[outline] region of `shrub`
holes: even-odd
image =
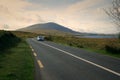
[[[53,37],[50,35],[49,35],[44,38],[46,39],[44,40],[53,41]]]
[[[19,38],[14,35],[10,32],[6,31],[0,31],[0,51],[3,51],[7,49],[16,45],[20,40]]]
[[[118,35],[118,39],[120,40],[120,32]]]
[[[105,47],[106,51],[116,54],[120,54],[120,44],[119,40],[112,40],[110,41],[109,41],[107,45]]]

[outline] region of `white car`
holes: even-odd
[[[44,41],[44,38],[46,37],[42,36],[37,36],[37,40],[40,41]]]

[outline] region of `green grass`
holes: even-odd
[[[34,63],[33,58],[31,52],[32,54],[32,52],[29,46],[26,42],[27,41],[21,40],[23,41],[19,42],[17,46],[11,48],[6,50],[7,51],[2,52],[2,54],[0,54],[0,80],[34,80]]]

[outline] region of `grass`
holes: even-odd
[[[46,40],[52,41],[57,43],[61,43],[62,44],[71,46],[79,48],[81,48],[91,51],[103,54],[112,56],[120,58],[120,39],[101,39],[95,38],[97,39],[93,38],[79,38],[71,36],[54,36],[50,35],[46,37]]]
[[[18,43],[18,45],[9,49],[8,49],[0,54],[0,80],[34,80],[34,62],[32,56],[31,52],[32,53],[31,49],[30,49],[28,44],[23,40],[22,41]]]
[[[23,39],[28,38],[32,38],[38,36],[39,34],[28,32],[16,31],[12,31],[13,34],[20,38],[25,38]]]

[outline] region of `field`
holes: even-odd
[[[59,43],[66,45],[73,46],[73,47],[82,48],[87,50],[92,51],[99,53],[101,53],[109,55],[116,57],[119,57],[120,59],[120,39],[99,39],[95,38],[97,39],[93,38],[79,38],[72,36],[66,36],[68,37],[64,36],[52,36],[50,35],[46,37],[47,40]]]
[[[0,80],[34,80],[34,63],[33,58],[31,54],[32,53],[28,45],[25,41],[21,41],[23,42],[20,42],[17,46],[10,49],[6,51],[0,55]]]
[[[40,34],[28,32],[15,31],[11,31],[11,33],[12,33],[17,36],[17,37],[26,39],[27,38],[32,38],[38,36]]]
[[[0,46],[1,44],[0,51],[0,80],[34,80],[34,61],[32,56],[32,52],[29,46],[26,42],[25,39],[21,38],[21,39],[16,36],[10,32],[4,31],[0,31]]]

